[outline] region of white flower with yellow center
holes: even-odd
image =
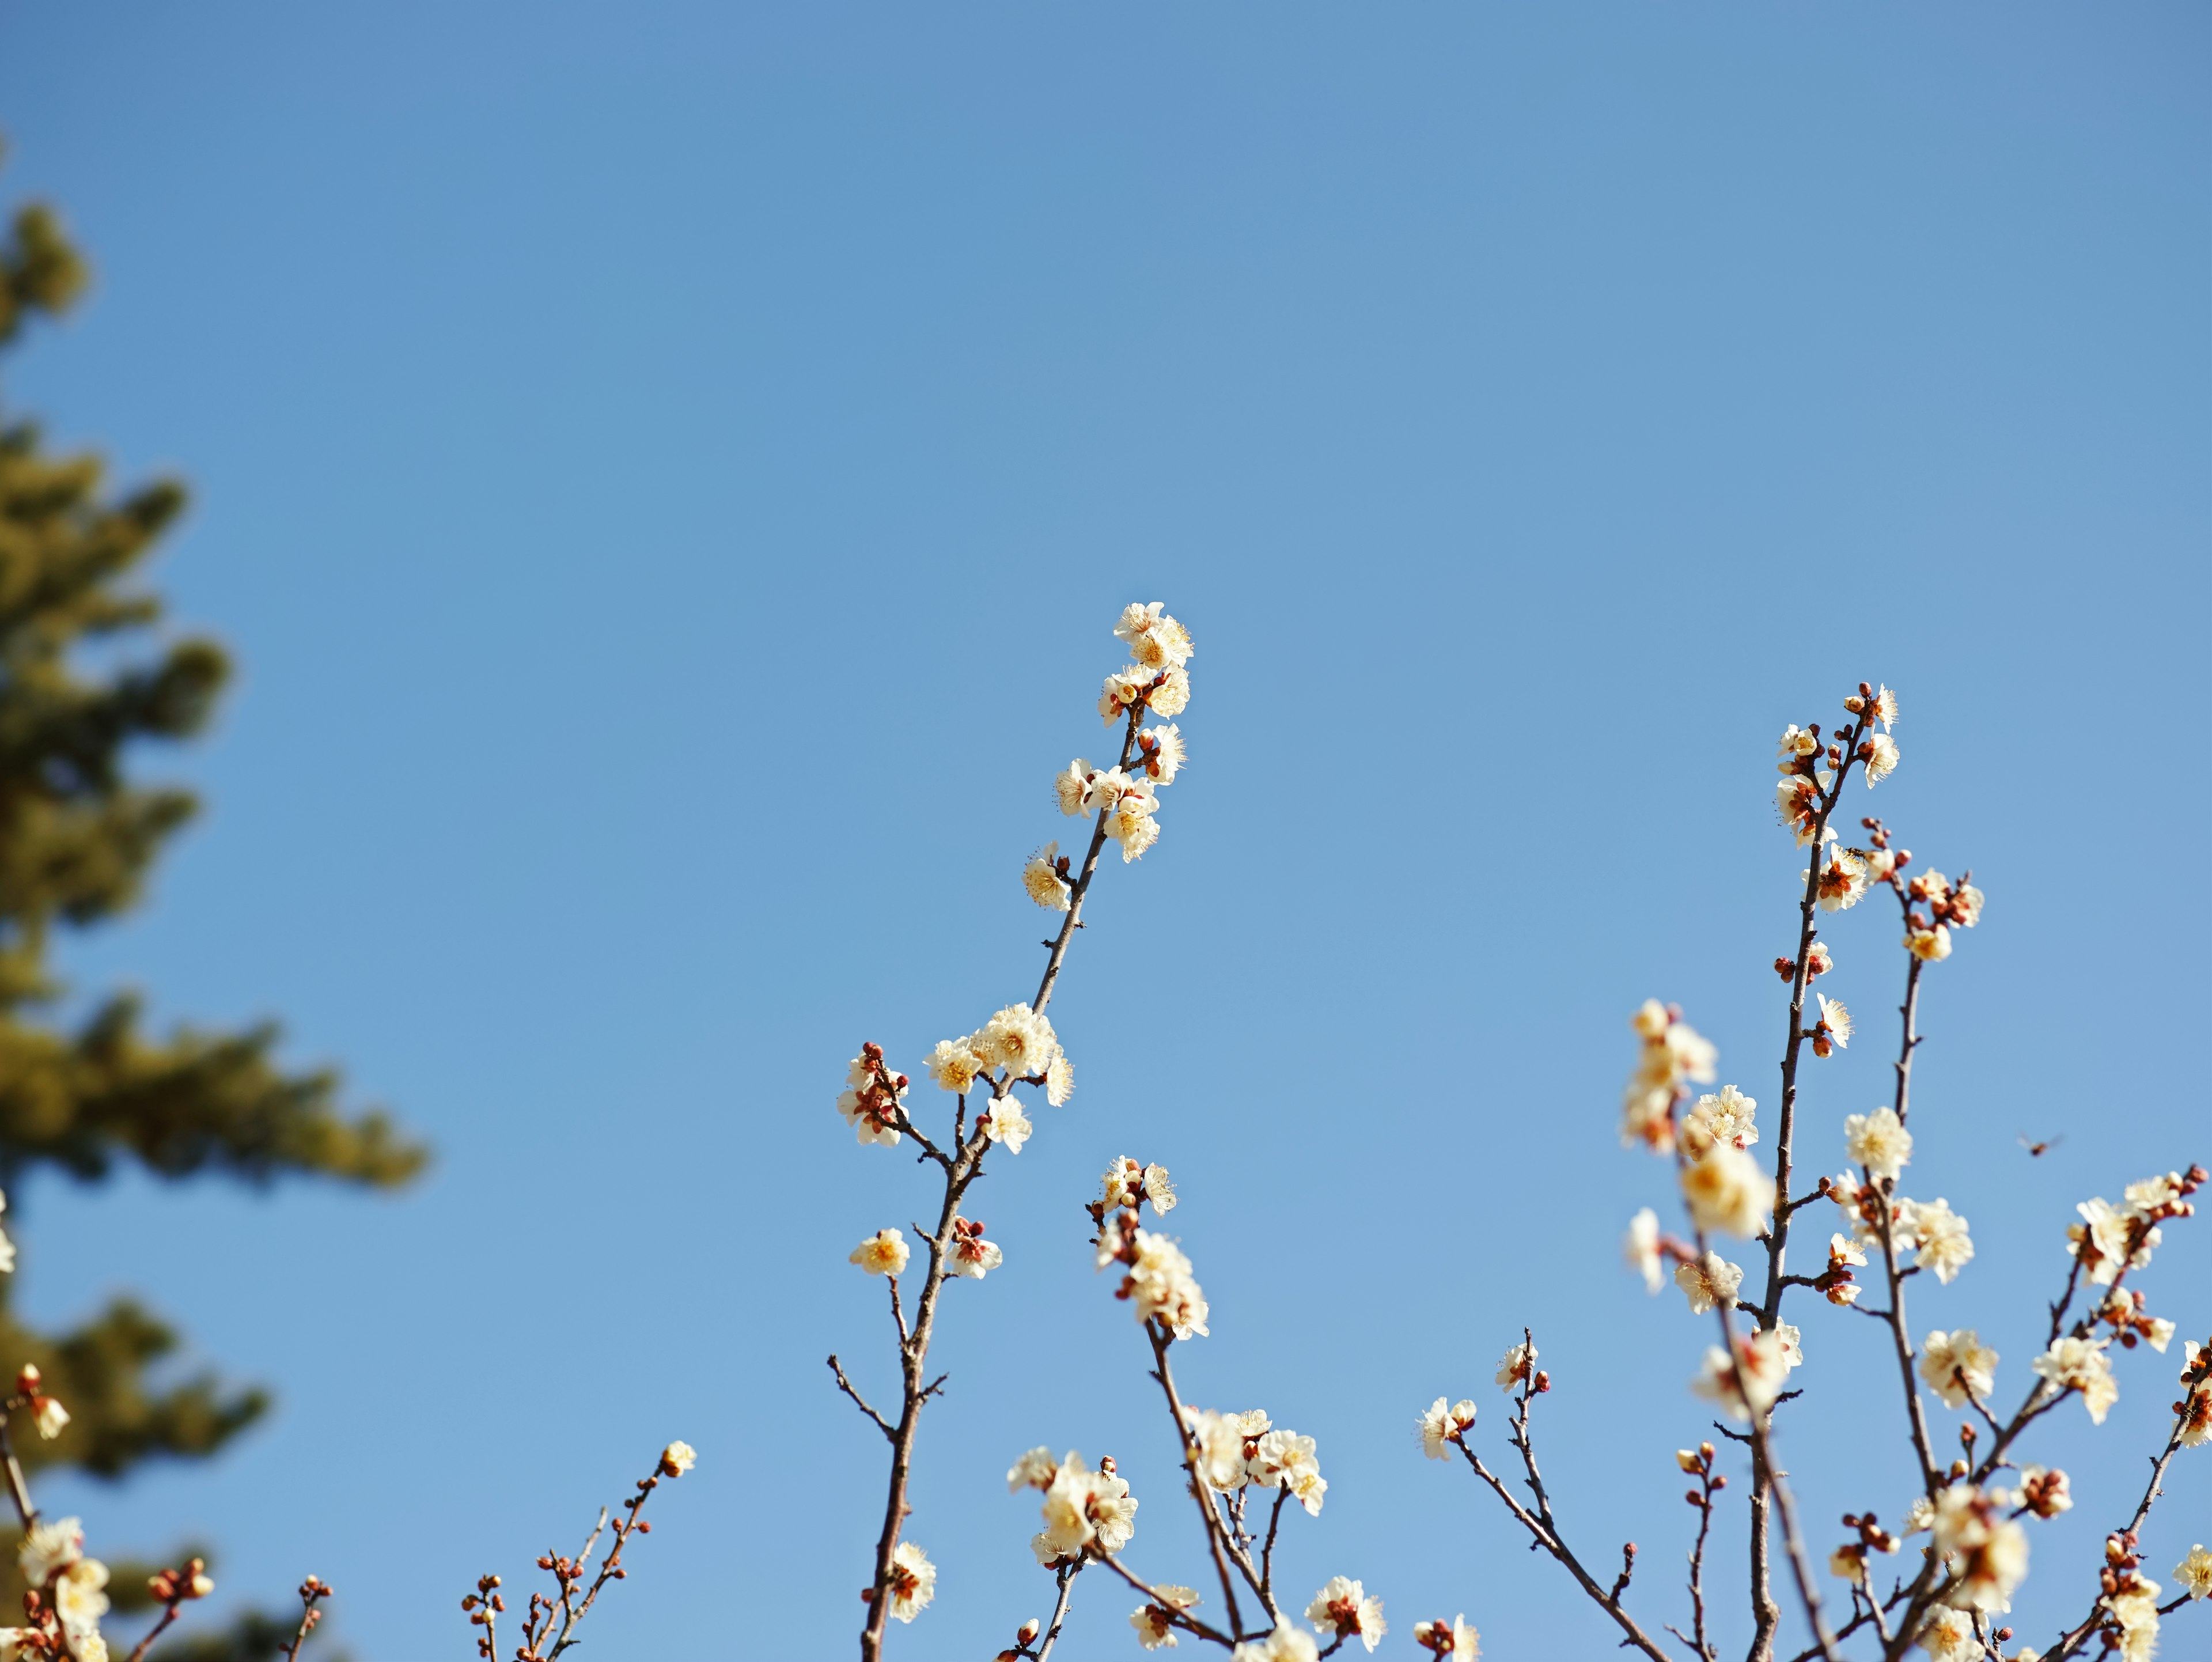
[[[1000,1009],[975,1037],[975,1048],[991,1066],[1004,1066],[1015,1078],[1042,1075],[1059,1047],[1049,1020],[1024,1002]]]
[[[1095,771],[1085,758],[1075,758],[1066,770],[1055,776],[1054,785],[1057,805],[1063,816],[1075,817],[1086,811]]]
[[[910,1251],[900,1229],[885,1227],[861,1243],[848,1256],[848,1262],[861,1268],[866,1274],[895,1276],[903,1272],[909,1260]]]
[[[1931,1611],[1914,1640],[1917,1647],[1928,1653],[1934,1662],[1979,1662],[1985,1652],[1974,1632],[1972,1616],[1964,1610],[1944,1607]]]
[[[1064,912],[1070,910],[1072,887],[1056,869],[1057,840],[1048,843],[1030,859],[1023,870],[1023,880],[1025,893],[1038,906]]]
[[[1742,1269],[1721,1258],[1717,1253],[1707,1251],[1699,1260],[1680,1263],[1674,1274],[1674,1283],[1686,1294],[1692,1314],[1705,1315],[1718,1306],[1734,1308],[1745,1272]]]
[[[1911,930],[1904,939],[1904,944],[1915,957],[1927,962],[1936,962],[1947,959],[1953,950],[1949,929],[1942,923],[1935,923],[1931,928]]]
[[[1539,1352],[1531,1342],[1524,1342],[1512,1347],[1502,1356],[1494,1377],[1494,1382],[1509,1396],[1522,1383],[1532,1379]]]
[[[2174,1568],[2173,1575],[2191,1599],[2200,1601],[2212,1596],[2212,1554],[2201,1543],[2193,1544],[2186,1556]]]
[[[1948,1285],[1975,1254],[1966,1220],[1953,1212],[1945,1199],[1940,1197],[1931,1202],[1897,1201],[1893,1239],[1914,1250],[1916,1266],[1933,1272],[1941,1282]]]
[[[1139,736],[1144,770],[1153,782],[1163,787],[1173,782],[1186,759],[1186,746],[1176,726],[1171,723],[1144,730]]]
[[[1056,1053],[1046,1070],[1045,1090],[1048,1103],[1055,1107],[1064,1105],[1072,1095],[1074,1086],[1073,1065],[1063,1053]]]
[[[1900,754],[1894,741],[1887,734],[1877,734],[1863,741],[1862,753],[1867,786],[1870,788],[1887,778],[1898,764]]]
[[[1994,1390],[1994,1370],[1999,1360],[1998,1354],[1980,1342],[1976,1330],[1964,1329],[1949,1331],[1931,1330],[1924,1339],[1919,1372],[1923,1380],[1938,1393],[1946,1406],[1955,1409],[1965,1407],[1970,1398],[1986,1399]]]
[[[1762,1234],[1775,1198],[1775,1182],[1748,1154],[1728,1145],[1717,1146],[1680,1172],[1683,1195],[1699,1227],[1748,1239]]]
[[[994,1101],[981,1119],[982,1127],[989,1141],[1003,1143],[1011,1154],[1018,1154],[1033,1132],[1033,1125],[1013,1097],[1010,1095]]]
[[[83,1532],[80,1519],[71,1517],[34,1523],[28,1528],[19,1552],[19,1565],[25,1581],[32,1588],[43,1588],[54,1575],[82,1557]]]
[[[1896,1179],[1911,1158],[1914,1141],[1892,1107],[1878,1106],[1871,1114],[1848,1116],[1844,1124],[1849,1156],[1866,1168],[1872,1179]]]
[[[1823,910],[1836,912],[1852,908],[1863,898],[1869,883],[1869,869],[1862,851],[1842,848],[1831,848],[1826,851],[1826,859],[1820,863],[1816,884],[1816,899]]]
[[[939,1041],[924,1061],[924,1068],[941,1089],[959,1093],[967,1093],[986,1065],[984,1057],[977,1051],[981,1035],[971,1035],[959,1039]]]

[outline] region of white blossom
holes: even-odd
[[[1340,1575],[1332,1578],[1316,1593],[1304,1613],[1319,1635],[1328,1639],[1357,1636],[1371,1653],[1386,1631],[1382,1599],[1366,1595],[1362,1582]]]
[[[1659,1249],[1660,1232],[1656,1214],[1649,1207],[1641,1208],[1632,1219],[1621,1246],[1625,1261],[1644,1278],[1648,1292],[1655,1295],[1661,1291],[1665,1278]]]
[[[1757,1103],[1732,1084],[1724,1086],[1719,1093],[1702,1095],[1683,1117],[1682,1136],[1685,1146],[1694,1154],[1717,1142],[1742,1149],[1758,1142],[1759,1135],[1754,1119]]]
[[[1870,1114],[1848,1116],[1844,1121],[1847,1150],[1851,1159],[1864,1166],[1872,1179],[1896,1179],[1911,1157],[1914,1141],[1893,1108],[1885,1105],[1875,1108]]]
[[[848,1257],[848,1261],[862,1269],[866,1274],[895,1276],[903,1272],[909,1259],[910,1251],[900,1230],[893,1227],[881,1230],[859,1245]]]
[[[34,1523],[28,1528],[19,1552],[19,1565],[26,1584],[33,1588],[44,1588],[53,1576],[82,1557],[83,1532],[80,1519],[72,1517]]]
[[[2195,1543],[2172,1572],[2175,1579],[2191,1599],[2200,1601],[2212,1596],[2212,1554],[2201,1543]]]
[[[1438,1621],[1415,1623],[1413,1635],[1416,1644],[1433,1652],[1439,1657],[1449,1655],[1463,1659],[1480,1656],[1479,1634],[1461,1615],[1456,1616],[1449,1624]]]
[[[1049,1020],[1023,1001],[1000,1009],[975,1038],[975,1046],[990,1065],[1005,1067],[1013,1076],[1042,1075],[1059,1047]]]
[[[1059,1464],[1048,1446],[1039,1446],[1022,1454],[1007,1473],[1009,1492],[1016,1492],[1025,1487],[1042,1490],[1049,1488],[1058,1470]]]
[[[892,1564],[884,1590],[889,1598],[889,1616],[903,1622],[909,1622],[933,1598],[937,1571],[921,1548],[910,1540],[902,1540],[894,1550]]]
[[[1946,1200],[1940,1197],[1931,1202],[1896,1201],[1893,1208],[1895,1218],[1892,1238],[1899,1244],[1914,1250],[1916,1265],[1932,1271],[1943,1284],[1949,1284],[1974,1254],[1966,1220],[1952,1212]]]
[[[1455,1440],[1474,1423],[1477,1413],[1475,1403],[1466,1398],[1448,1406],[1445,1397],[1439,1396],[1420,1417],[1417,1426],[1425,1457],[1441,1460],[1450,1459]]]
[[[1747,1153],[1727,1145],[1717,1145],[1682,1170],[1680,1179],[1684,1196],[1699,1227],[1750,1239],[1765,1233],[1766,1215],[1775,1202],[1775,1182]]]
[[[1882,781],[1894,770],[1899,759],[1898,748],[1893,740],[1886,733],[1874,735],[1863,742],[1865,752],[1863,764],[1867,786],[1870,788]]]
[[[1502,1356],[1493,1380],[1510,1397],[1516,1386],[1532,1377],[1538,1353],[1532,1342],[1525,1341],[1512,1347]]]
[[[2034,1372],[2056,1387],[2079,1391],[2093,1422],[2101,1424],[2118,1394],[2103,1339],[2092,1340],[2068,1336],[2055,1342],[2033,1364]]]
[[[1231,1653],[1231,1662],[1316,1662],[1319,1649],[1313,1637],[1303,1629],[1293,1627],[1285,1621],[1265,1638],[1237,1645]]]
[[[1140,1322],[1158,1319],[1179,1340],[1207,1334],[1208,1306],[1193,1274],[1191,1263],[1170,1239],[1140,1228],[1134,1232],[1135,1262],[1129,1268],[1126,1286]]]
[[[1697,1394],[1718,1403],[1734,1417],[1747,1421],[1767,1410],[1782,1388],[1790,1367],[1778,1334],[1760,1331],[1735,1336],[1734,1367],[1728,1351],[1717,1346],[1708,1348],[1701,1373],[1692,1385]]]
[[[1119,1553],[1133,1537],[1138,1501],[1130,1495],[1129,1488],[1108,1459],[1094,1472],[1076,1452],[1070,1452],[1060,1464],[1045,1493],[1042,1508],[1045,1533],[1060,1557],[1075,1557],[1091,1547],[1108,1554]]]
[[[978,1052],[979,1034],[958,1039],[939,1041],[924,1060],[924,1068],[941,1089],[959,1093],[967,1093],[985,1066],[985,1058]]]
[[[989,1141],[1003,1142],[1010,1153],[1018,1154],[1033,1131],[1033,1125],[1012,1094],[992,1101],[985,1114],[978,1117]]]
[[[1068,769],[1055,776],[1054,788],[1057,805],[1063,816],[1074,817],[1091,810],[1088,800],[1095,771],[1085,758],[1077,758],[1070,764]]]
[[[1914,1640],[1917,1647],[1926,1652],[1934,1662],[1979,1662],[1984,1652],[1974,1632],[1972,1617],[1966,1610],[1940,1606],[1931,1611]]]
[[[1975,1329],[1962,1329],[1951,1331],[1932,1330],[1924,1338],[1920,1368],[1921,1376],[1950,1409],[1965,1408],[1969,1398],[1985,1399],[1994,1391],[1994,1369],[1999,1360],[1998,1354],[1981,1342]]]
[[[1739,1267],[1721,1258],[1718,1254],[1708,1250],[1700,1259],[1678,1263],[1674,1277],[1676,1285],[1686,1294],[1692,1314],[1702,1315],[1709,1312],[1717,1306],[1734,1308],[1745,1272]]]
[[[1176,1647],[1177,1641],[1170,1619],[1171,1612],[1188,1609],[1201,1602],[1199,1593],[1186,1586],[1166,1585],[1152,1589],[1162,1603],[1141,1606],[1130,1616],[1130,1623],[1136,1632],[1141,1647],[1148,1650]]]
[[[1054,864],[1058,857],[1057,839],[1046,844],[1025,865],[1023,874],[1024,888],[1030,899],[1039,906],[1064,912],[1071,909],[1071,886],[1060,876]]]
[[[1074,1076],[1072,1062],[1063,1052],[1054,1055],[1045,1073],[1045,1092],[1048,1103],[1055,1107],[1064,1105],[1072,1095],[1074,1087]]]

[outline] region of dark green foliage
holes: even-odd
[[[234,1032],[145,1032],[137,1000],[115,996],[78,1023],[62,1022],[51,954],[56,927],[86,927],[120,913],[139,899],[155,859],[197,809],[191,792],[135,781],[131,767],[143,746],[186,739],[205,728],[230,673],[227,656],[214,642],[167,632],[161,600],[143,585],[143,563],[187,504],[183,486],[166,480],[115,492],[95,456],[49,454],[38,429],[0,402],[0,1182],[11,1190],[40,1166],[94,1183],[125,1161],[171,1180],[215,1172],[260,1184],[280,1176],[312,1173],[379,1187],[404,1183],[426,1158],[381,1112],[347,1113],[334,1073],[287,1071],[275,1057],[280,1033],[268,1024]],[[0,1275],[0,1379],[33,1361],[73,1419],[56,1441],[17,1436],[26,1467],[66,1465],[114,1479],[149,1458],[208,1456],[265,1411],[265,1392],[224,1386],[211,1374],[158,1383],[150,1376],[179,1343],[177,1333],[138,1304],[122,1299],[70,1332],[40,1334],[9,1309],[9,1279]],[[84,289],[89,274],[52,210],[34,205],[18,211],[0,248],[0,348],[15,342],[35,318],[64,311]],[[249,1662],[277,1655],[297,1624],[249,1614],[228,1631],[193,1637],[188,1626],[154,1653],[163,1662]],[[0,1600],[16,1598],[11,1553],[0,1562]],[[144,1580],[143,1566],[116,1577],[120,1595]]]

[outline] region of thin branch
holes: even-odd
[[[1069,1609],[1073,1580],[1082,1568],[1081,1562],[1060,1565],[1056,1573],[1056,1598],[1050,1619],[1036,1655],[1036,1662],[1048,1662],[1060,1632]]]
[[[1231,1630],[1242,1635],[1243,1624],[1224,1549],[1224,1531],[1200,1470],[1199,1452],[1172,1378],[1167,1354],[1173,1338],[1160,1330],[1156,1320],[1147,1320],[1144,1328],[1155,1357],[1154,1379],[1162,1386],[1176,1429],[1194,1498],[1199,1507],[1224,1596]]]
[[[1097,1560],[1112,1570],[1146,1598],[1150,1604],[1167,1612],[1173,1625],[1179,1626],[1200,1637],[1228,1648],[1233,1647],[1237,1641],[1167,1599],[1156,1589],[1136,1576],[1111,1555],[1100,1555]]]
[[[840,1388],[878,1428],[887,1438],[895,1441],[896,1435],[895,1428],[860,1396],[844,1374],[834,1352],[827,1360]]]

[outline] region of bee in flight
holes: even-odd
[[[2063,1135],[2039,1141],[2033,1141],[2023,1134],[2018,1136],[2018,1141],[2032,1157],[2039,1157],[2063,1141]]]

